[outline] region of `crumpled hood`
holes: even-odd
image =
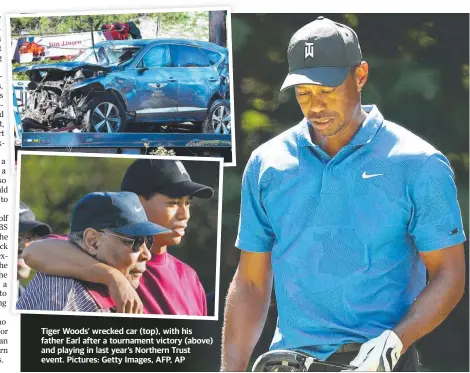
[[[86,68],[91,70],[107,72],[111,69],[100,65],[87,63],[80,61],[67,61],[65,62],[54,63],[46,64],[39,64],[27,66],[21,66],[14,69],[13,68],[13,72],[19,73],[23,72],[27,74],[32,71],[44,71],[42,72],[54,71],[71,72],[76,71],[82,68]]]

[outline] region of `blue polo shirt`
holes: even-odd
[[[253,152],[243,175],[240,224],[236,246],[245,251],[271,253],[279,318],[271,349],[300,349],[324,360],[345,343],[366,341],[397,325],[426,284],[425,268],[418,253],[449,247],[465,240],[452,169],[444,155],[420,138],[397,124],[386,121],[375,106],[363,106],[368,116],[351,141],[332,158],[311,141],[306,120],[262,145]]]

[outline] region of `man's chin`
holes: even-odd
[[[169,244],[169,246],[176,245],[180,244],[182,240],[182,237],[175,237],[171,240],[172,242],[173,243]]]
[[[158,242],[158,246],[162,247],[165,246],[174,246],[180,244],[182,240],[182,237],[165,237],[165,240],[163,240],[160,242]]]
[[[155,236],[155,239],[154,246],[160,247],[177,245],[181,243],[183,236],[181,236],[177,235],[172,232],[169,233]]]

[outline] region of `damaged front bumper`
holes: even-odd
[[[107,68],[101,66],[88,64],[77,64],[69,63],[26,66],[17,68],[12,72],[23,72],[27,74],[30,80],[26,88],[27,92],[27,100],[23,103],[23,110],[21,114],[22,125],[25,131],[48,131],[54,129],[72,129],[76,128],[83,130],[83,119],[88,110],[87,102],[89,103],[92,95],[99,91],[101,86],[99,80],[108,72]]]

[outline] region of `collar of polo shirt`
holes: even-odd
[[[384,120],[383,116],[375,105],[362,105],[362,109],[368,114],[365,120],[347,146],[363,145],[371,141],[381,126]],[[306,146],[315,147],[319,146],[312,142],[309,130],[310,123],[305,119],[301,122],[301,129],[300,134],[297,139],[298,146]]]

